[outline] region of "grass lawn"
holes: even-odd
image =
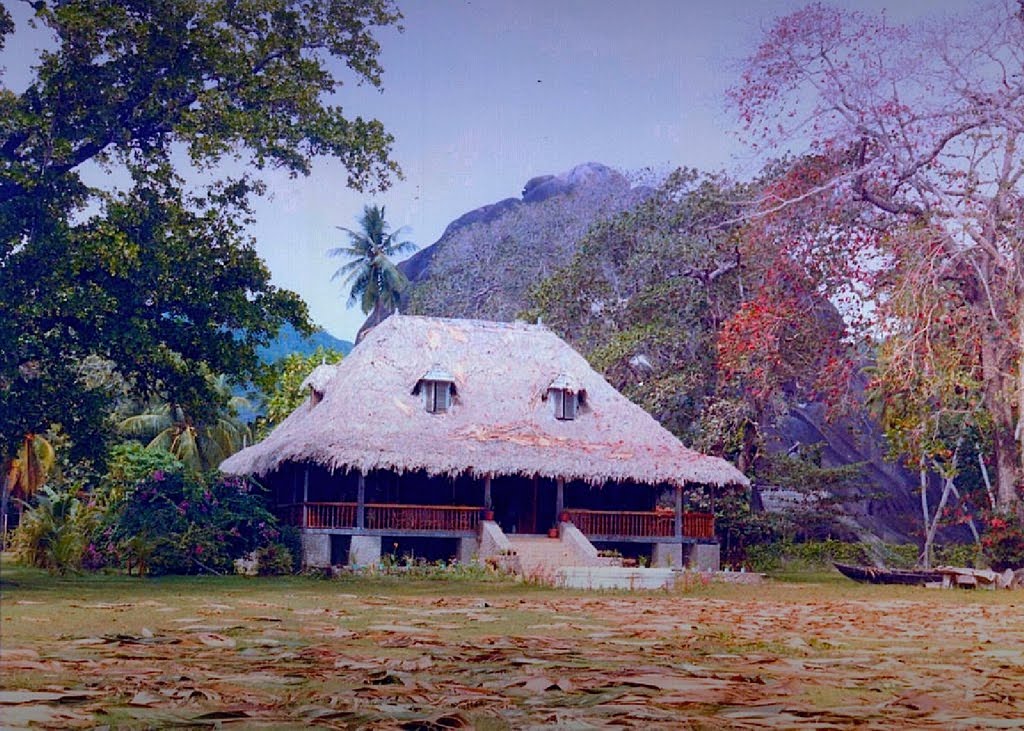
[[[1024,592],[972,592],[860,586],[834,575],[820,575],[813,581],[772,581],[760,586],[700,585],[671,593],[584,593],[507,583],[376,578],[341,579],[208,577],[144,579],[115,576],[53,577],[4,563],[0,569],[0,726],[149,728],[231,725],[240,728],[517,728],[544,726],[567,728],[1022,728],[1024,719]]]

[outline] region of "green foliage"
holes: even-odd
[[[341,352],[322,348],[318,349],[309,355],[293,353],[264,368],[256,383],[263,395],[263,402],[266,410],[265,419],[270,427],[276,426],[302,403],[308,395],[300,390],[301,383],[318,365],[338,363],[344,358]]]
[[[25,511],[13,539],[12,549],[18,560],[26,564],[62,574],[76,570],[81,566],[85,549],[90,537],[97,528],[101,515],[93,503],[79,496],[80,485],[68,484],[61,489],[45,486],[37,493],[34,505]]]
[[[207,380],[209,372],[254,377],[258,366],[256,348],[266,344],[284,321],[306,328],[305,308],[296,295],[276,288],[245,232],[252,196],[263,192],[262,183],[246,175],[186,187],[182,178],[188,169],[216,170],[223,158],[246,157],[252,170],[270,166],[306,175],[315,156],[337,157],[349,172],[349,185],[358,189],[384,188],[397,168],[389,158],[392,140],[378,121],[347,117],[330,102],[343,73],[377,86],[381,82],[375,28],[395,24],[401,16],[389,0],[318,3],[281,0],[229,3],[176,0],[158,3],[69,1],[33,3],[37,22],[52,34],[54,45],[40,57],[35,78],[22,94],[0,89],[0,380],[0,456],[8,458],[23,435],[44,432],[52,422],[62,424],[77,454],[95,457],[105,454],[109,405],[117,384],[91,379],[82,364],[99,357],[137,395],[159,394],[197,418],[226,402]],[[85,184],[80,173],[89,163],[126,181],[117,191],[95,190]],[[10,15],[0,13],[0,35],[10,29]]]
[[[293,572],[293,557],[291,551],[284,545],[280,543],[271,543],[256,549],[255,554],[257,562],[257,571],[260,576],[285,575]]]
[[[350,260],[334,273],[332,279],[342,279],[344,284],[350,285],[349,308],[358,301],[364,314],[368,314],[377,306],[389,310],[394,310],[407,283],[405,276],[396,268],[391,258],[402,253],[414,251],[416,247],[411,241],[399,241],[398,237],[404,233],[404,229],[390,231],[390,226],[385,219],[385,208],[369,205],[364,207],[358,231],[338,227],[348,235],[349,245],[329,250],[328,255],[342,257]]]
[[[761,454],[755,462],[753,472],[758,484],[784,490],[789,497],[780,511],[775,514],[776,526],[779,533],[793,540],[825,539],[837,530],[836,520],[842,500],[864,482],[861,463],[834,467],[821,467],[821,445],[801,446],[794,454]]]
[[[378,565],[353,569],[343,569],[344,572],[392,576],[404,581],[411,579],[421,579],[443,581],[466,581],[492,583],[507,582],[515,575],[491,565],[487,566],[474,562],[466,563],[442,560],[430,561],[407,554],[399,557],[392,553],[384,553]]]
[[[747,552],[746,563],[752,570],[760,572],[774,572],[785,566],[795,565],[808,569],[831,567],[833,562],[861,565],[874,565],[877,558],[882,558],[882,563],[891,568],[913,568],[917,563],[919,548],[913,544],[886,544],[878,545],[855,542],[846,542],[829,539],[822,541],[811,541],[796,543],[790,540],[781,540],[750,547]]]
[[[277,539],[278,544],[284,547],[290,555],[292,571],[296,572],[302,567],[303,561],[303,549],[301,536],[301,532],[298,527],[290,525],[278,525],[279,535]]]
[[[134,487],[138,482],[147,478],[156,471],[171,472],[183,468],[181,461],[172,454],[164,450],[147,449],[137,442],[132,441],[119,444],[112,447],[109,459],[107,461],[107,473],[104,480],[107,485],[115,485],[125,491],[130,487]]]
[[[956,543],[937,546],[934,551],[935,560],[933,564],[937,566],[945,565],[963,567],[983,568],[991,566],[991,561],[985,554],[983,548],[976,543],[961,544]],[[1024,562],[1024,553],[1020,557]]]

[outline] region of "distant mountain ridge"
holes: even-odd
[[[299,353],[303,355],[309,355],[321,347],[336,350],[347,356],[353,346],[351,342],[339,339],[322,329],[317,330],[309,336],[302,335],[290,324],[286,323],[269,345],[257,348],[257,353],[262,361],[269,364],[293,353]]]
[[[562,173],[537,176],[525,182],[520,198],[509,198],[471,210],[449,223],[439,240],[397,265],[411,283],[400,304],[401,311],[414,314],[510,321],[520,313],[530,286],[570,262],[580,240],[594,224],[635,206],[651,192],[649,188],[632,185],[625,175],[601,163],[587,162]],[[381,321],[389,312],[375,309],[363,326],[363,330]]]

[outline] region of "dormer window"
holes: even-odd
[[[561,420],[574,420],[576,417],[577,405],[577,395],[571,391],[565,390],[552,390],[550,393],[552,398],[555,418]]]
[[[552,402],[553,414],[556,419],[565,421],[576,419],[584,393],[566,374],[561,374],[550,384],[546,392],[546,397]]]
[[[425,410],[429,413],[443,413],[450,409],[455,391],[454,377],[439,365],[435,364],[430,370],[421,377],[412,391],[413,395],[422,392]]]
[[[327,388],[335,374],[337,369],[337,364],[331,364],[321,363],[304,379],[300,385],[300,390],[308,390],[310,408],[315,407],[322,401],[326,393]]]

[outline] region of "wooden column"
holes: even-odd
[[[487,475],[484,479],[484,507],[488,509],[492,509],[491,480],[491,476]]]
[[[356,527],[360,529],[365,528],[365,476],[361,471],[358,476],[357,499],[356,522]]]
[[[682,491],[682,487],[676,485],[675,494],[675,522],[674,531],[675,537],[681,539],[683,535],[683,512]]]
[[[556,485],[556,521],[560,520],[562,512],[564,508],[564,478],[558,477]]]
[[[302,527],[308,527],[309,522],[308,519],[308,509],[309,473],[308,465],[304,468],[303,485]]]

